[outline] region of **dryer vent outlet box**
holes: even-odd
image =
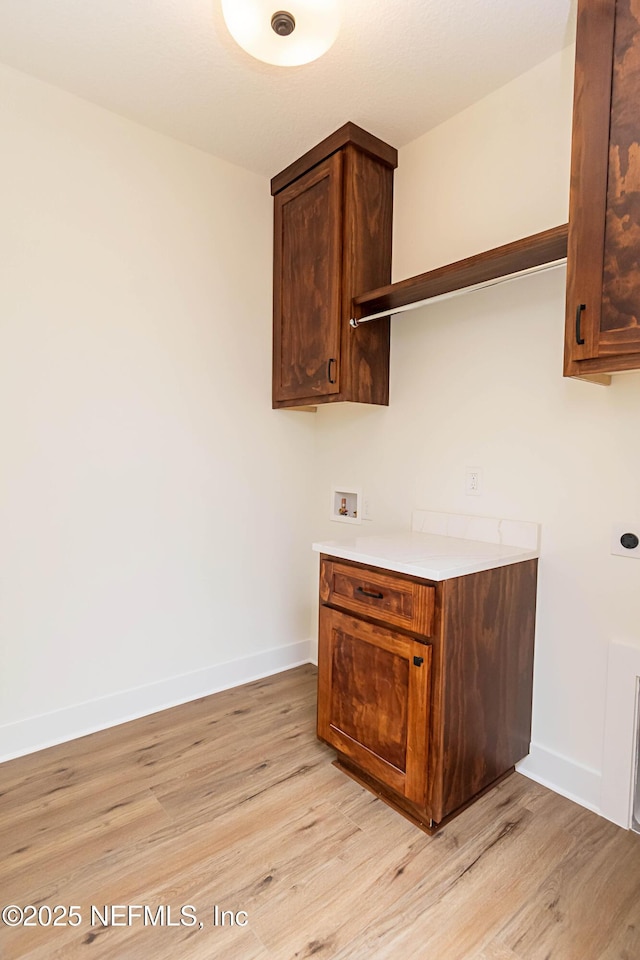
[[[361,523],[362,519],[361,512],[362,495],[360,489],[352,486],[338,485],[332,487],[331,496],[331,508],[330,519],[336,521],[351,523]]]
[[[613,523],[611,537],[611,554],[626,557],[630,557],[640,559],[640,521],[630,521]]]

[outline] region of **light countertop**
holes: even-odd
[[[539,557],[538,545],[518,546],[497,542],[488,542],[462,537],[414,531],[390,532],[384,535],[354,536],[313,543],[313,549],[317,552],[341,559],[349,560],[434,581],[441,581]]]

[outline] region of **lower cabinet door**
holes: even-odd
[[[326,607],[320,607],[318,702],[318,736],[353,761],[362,771],[414,802],[424,805],[426,797],[430,694],[431,646]]]

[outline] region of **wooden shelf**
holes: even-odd
[[[490,284],[565,260],[567,255],[568,223],[444,266],[405,280],[382,287],[354,298],[352,302],[353,318],[359,323],[418,305],[430,300]]]

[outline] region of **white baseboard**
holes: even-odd
[[[544,786],[594,812],[600,814],[601,773],[597,770],[589,768],[532,742],[529,756],[515,766],[517,771]]]
[[[311,640],[306,640],[292,644],[139,687],[122,691],[109,696],[77,704],[73,706],[13,723],[0,726],[0,762],[12,759],[205,696],[278,673],[310,661]]]

